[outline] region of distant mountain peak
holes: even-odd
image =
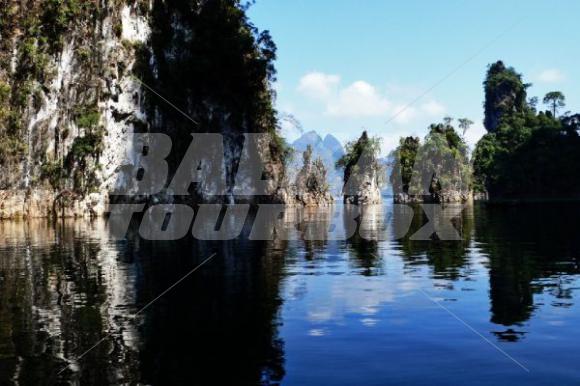
[[[293,147],[299,150],[305,150],[308,144],[314,148],[320,145],[323,141],[319,134],[316,131],[312,130],[305,133],[299,138],[293,142]]]
[[[320,158],[326,167],[328,174],[328,182],[334,195],[340,195],[342,187],[342,173],[336,170],[335,164],[338,159],[344,155],[344,150],[342,144],[332,134],[327,134],[323,139],[316,131],[312,130],[303,134],[302,136],[292,143],[293,147],[299,154],[293,162],[295,163],[294,168],[298,170],[301,166],[302,158],[301,153],[306,150],[309,144],[312,148],[312,159]]]
[[[332,152],[334,158],[338,159],[339,158],[343,155],[344,155],[344,149],[341,143],[336,137],[331,134],[327,134],[324,139],[323,142],[324,147],[328,149]]]

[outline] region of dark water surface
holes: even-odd
[[[466,209],[454,225],[463,232],[463,241],[413,241],[408,238],[388,241],[368,241],[358,236],[346,241],[248,241],[246,237],[226,243],[185,240],[177,242],[148,242],[132,236],[125,241],[111,241],[104,222],[0,222],[0,384],[172,384],[227,385],[262,384],[319,385],[571,385],[580,383],[580,336],[579,277],[580,241],[577,223],[580,218],[580,205],[535,205],[493,208],[479,204]],[[136,316],[132,316],[214,252],[216,256]],[[411,224],[414,230],[420,228],[420,219]],[[397,233],[396,225],[387,231]]]

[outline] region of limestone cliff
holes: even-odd
[[[112,0],[92,1],[70,0],[1,0],[0,9],[0,218],[25,216],[40,217],[52,214],[67,216],[99,215],[106,211],[109,195],[122,166],[137,162],[126,157],[129,134],[145,132],[162,132],[172,137],[174,146],[170,160],[170,173],[174,172],[191,140],[190,132],[221,132],[226,136],[224,154],[230,191],[241,155],[244,132],[269,133],[274,140],[261,143],[261,154],[268,154],[265,175],[271,182],[269,200],[283,201],[281,183],[284,179],[284,144],[276,132],[276,114],[272,106],[273,93],[270,84],[276,74],[273,65],[276,49],[267,32],[259,33],[246,17],[244,6],[235,0],[195,1],[191,0]],[[207,200],[194,187],[190,198],[196,201]],[[230,196],[219,200],[233,200]]]
[[[343,195],[345,204],[377,204],[382,202],[380,187],[385,179],[385,171],[378,158],[380,150],[380,141],[376,138],[370,138],[365,130],[357,141],[349,142],[346,147],[346,154],[337,162],[337,166],[344,168],[344,180]]]
[[[502,61],[498,61],[489,66],[486,78],[484,82],[485,95],[484,112],[485,113],[484,124],[488,132],[495,132],[500,125],[502,117],[515,113],[524,111],[526,106],[526,90],[529,85],[522,82],[522,77],[512,68],[506,67]]]
[[[423,143],[418,138],[412,137],[402,138],[399,145],[393,154],[395,160],[390,179],[393,186],[394,203],[417,203],[422,202],[451,203],[464,202],[470,200],[472,195],[472,172],[468,155],[468,148],[463,138],[458,135],[454,127],[449,123],[432,124]]]
[[[569,111],[558,116],[558,109],[564,107],[565,95],[559,91],[548,92],[544,97],[544,104],[550,109],[542,111],[538,103],[538,97],[532,97],[526,101],[527,88],[531,85],[525,82],[523,76],[512,67],[508,67],[499,61],[489,66],[485,82],[485,126],[488,132],[479,140],[473,152],[474,190],[490,200],[498,202],[558,200],[577,200],[580,196],[580,184],[577,179],[580,174],[580,137],[578,133],[580,127],[578,115]]]
[[[295,186],[296,191],[295,194],[296,203],[309,207],[320,206],[332,206],[333,200],[327,180],[327,172],[323,162],[320,157],[313,161],[312,156],[313,150],[309,144],[303,154],[303,166],[297,175]]]

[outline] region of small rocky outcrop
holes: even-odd
[[[411,195],[404,193],[399,193],[394,195],[394,203],[399,204],[429,203],[463,203],[473,199],[480,200],[484,200],[483,196],[478,196],[474,199],[472,192],[468,191],[463,192],[457,191],[447,191],[426,195]]]
[[[295,199],[296,203],[307,207],[323,206],[331,206],[334,200],[330,192],[329,185],[327,181],[327,171],[321,158],[312,160],[312,148],[309,144],[303,154],[303,165],[296,178],[295,187]]]
[[[344,178],[343,195],[345,204],[378,204],[382,202],[380,188],[384,178],[384,168],[379,161],[378,157],[380,150],[380,142],[378,138],[370,138],[365,130],[357,141],[349,142],[346,147],[346,154],[335,164],[339,167],[344,168]]]

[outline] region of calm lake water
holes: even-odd
[[[461,241],[413,241],[408,238],[387,241],[367,241],[357,236],[347,241],[249,241],[244,237],[225,243],[184,240],[177,242],[148,242],[131,235],[125,242],[110,239],[105,222],[0,222],[0,384],[156,384],[242,385],[261,384],[314,385],[568,385],[580,383],[580,307],[576,299],[580,296],[580,241],[577,224],[580,214],[580,205],[535,205],[493,208],[479,203],[466,209],[454,225],[464,234]],[[138,314],[134,315],[214,252],[216,256]],[[417,230],[421,225],[421,217],[411,225]]]

